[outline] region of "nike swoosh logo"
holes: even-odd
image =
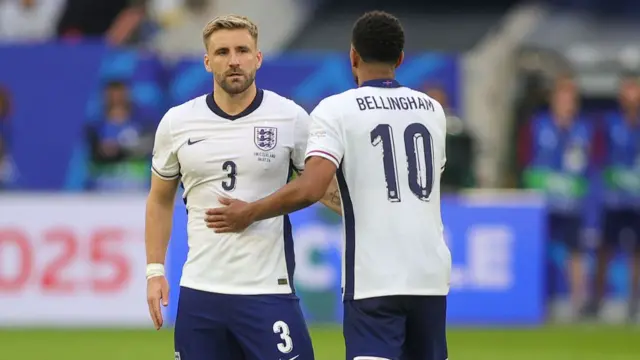
[[[190,139],[189,138],[187,144],[190,145],[192,145],[200,142],[205,140],[206,139],[201,139],[193,141]]]
[[[299,358],[300,355],[298,355],[289,359],[290,360],[294,360],[298,358]]]

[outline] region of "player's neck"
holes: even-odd
[[[358,74],[358,84],[359,86],[368,81],[374,80],[391,79],[395,79],[395,74],[394,70],[387,67],[370,67],[372,68],[361,69]]]
[[[219,88],[214,89],[213,98],[218,107],[224,112],[230,115],[236,115],[242,112],[252,103],[256,96],[257,92],[257,88],[255,83],[242,93],[236,94],[230,94]]]

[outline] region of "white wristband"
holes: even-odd
[[[165,268],[163,264],[157,263],[153,263],[151,264],[147,264],[146,271],[146,276],[147,280],[154,277],[165,276]]]

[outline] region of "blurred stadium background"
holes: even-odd
[[[170,325],[159,332],[152,331],[145,300],[143,218],[153,131],[162,114],[171,106],[211,90],[211,79],[202,67],[201,28],[212,16],[228,13],[246,14],[260,26],[260,46],[268,58],[257,76],[258,85],[290,97],[310,110],[325,96],[354,87],[347,56],[352,22],[366,10],[385,9],[401,17],[407,33],[407,59],[396,75],[407,86],[423,90],[443,103],[449,114],[448,164],[443,181],[448,193],[443,204],[444,223],[454,262],[449,310],[451,359],[496,360],[640,359],[640,334],[634,314],[629,276],[633,257],[620,250],[608,264],[604,301],[599,312],[593,311],[597,251],[606,239],[602,230],[602,168],[576,177],[576,170],[596,163],[584,146],[572,150],[565,179],[554,189],[529,176],[544,168],[530,157],[532,121],[569,110],[570,118],[597,129],[609,113],[623,110],[640,120],[640,99],[637,74],[640,69],[640,2],[636,0],[558,0],[527,2],[503,0],[393,1],[351,0],[0,0],[0,359],[93,360],[159,359],[172,357],[171,321],[175,315],[177,281],[185,254],[184,210],[178,200],[168,263],[173,296],[165,313]],[[297,263],[296,281],[312,331],[318,360],[334,360],[344,358],[340,327],[340,219],[315,206],[294,215]],[[581,203],[580,250],[570,268],[585,267],[574,292],[570,292],[569,252],[563,239],[549,235],[548,214],[554,211],[558,196]],[[640,189],[640,142],[636,136],[635,165],[625,175],[631,188]]]

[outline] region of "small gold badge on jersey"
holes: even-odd
[[[254,154],[260,162],[269,162],[276,157],[273,153],[269,152],[276,147],[278,135],[277,128],[273,127],[254,127],[254,143],[260,151],[255,152]]]

